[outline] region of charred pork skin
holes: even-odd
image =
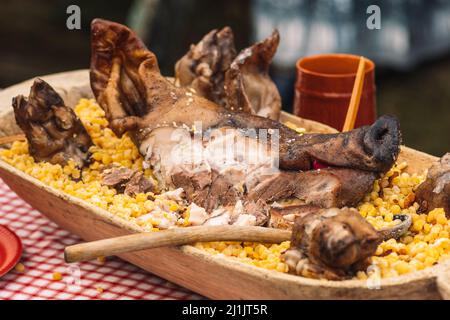
[[[175,70],[175,77],[178,84],[183,87],[190,87],[194,89],[197,95],[204,97],[222,106],[226,106],[226,97],[224,87],[225,74],[236,56],[233,33],[230,27],[225,27],[221,30],[213,30],[204,36],[202,40],[196,45],[192,45],[189,51],[176,63]]]
[[[278,90],[269,75],[269,68],[278,47],[280,38],[276,29],[271,36],[262,41],[257,43],[252,46],[241,51],[237,57],[235,58],[225,76],[226,108],[232,111],[241,111],[268,118],[278,121],[281,110],[281,99]]]
[[[283,259],[288,264],[290,272],[300,275],[319,279],[338,280],[353,276],[356,271],[363,270],[367,267],[369,258],[373,255],[382,239],[380,235],[359,213],[356,209],[342,208],[343,209],[332,208],[330,209],[323,209],[297,218],[294,225],[291,242],[291,248],[283,254]]]
[[[177,87],[160,74],[156,57],[144,45],[131,30],[121,24],[95,19],[92,25],[91,85],[98,103],[104,109],[112,130],[118,135],[128,131],[145,159],[145,164],[152,168],[162,189],[185,188],[188,197],[198,205],[203,204],[210,213],[219,207],[232,205],[238,200],[263,200],[268,202],[291,196],[299,198],[305,203],[322,207],[355,205],[370,188],[377,175],[389,169],[398,155],[400,142],[399,124],[395,118],[384,116],[377,120],[373,125],[338,134],[306,134],[302,136],[277,121],[243,112],[231,112],[211,101],[193,94],[189,89]],[[266,129],[266,141],[247,133]],[[330,165],[328,169],[314,170],[313,164],[316,160]],[[234,152],[229,160],[223,148],[230,143]],[[278,166],[271,172],[273,150],[277,155]],[[277,151],[267,141],[273,139],[278,142]],[[249,161],[249,154],[256,157],[257,161]],[[309,192],[303,185],[312,187],[313,192]],[[241,153],[246,148],[248,153]]]
[[[12,103],[16,121],[18,125],[26,135],[29,145],[29,152],[36,161],[47,161],[53,164],[65,165],[69,159],[74,160],[78,167],[82,167],[87,164],[90,155],[88,151],[92,143],[91,139],[84,127],[71,108],[67,107],[58,93],[47,83],[40,79],[36,79],[32,86],[28,99],[21,95],[14,98]]]
[[[427,212],[436,208],[443,208],[447,217],[450,217],[450,153],[446,153],[445,155],[432,165],[428,172],[426,180],[419,186],[416,192],[416,200],[420,205],[420,212]]]

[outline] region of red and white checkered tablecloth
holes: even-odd
[[[63,247],[82,241],[77,237],[62,229],[32,208],[12,191],[0,179],[0,224],[5,225],[15,232],[21,238],[24,250],[21,261],[25,268],[23,272],[14,269],[0,279],[0,300],[11,299],[202,299],[198,295],[160,278],[117,258],[109,258],[104,262],[98,261],[86,262],[75,264],[66,264],[63,259]],[[53,272],[60,272],[63,278],[58,281],[53,280]]]

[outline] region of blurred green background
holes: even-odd
[[[61,1],[43,0],[38,1],[12,0],[0,0],[0,89],[34,76],[89,67],[89,22],[97,16],[123,23],[127,23],[139,28],[149,48],[157,54],[163,72],[168,75],[173,74],[174,63],[188,50],[190,44],[196,42],[206,33],[212,29],[228,25],[234,29],[237,48],[240,49],[251,43],[255,34],[253,20],[254,19],[252,1],[240,0],[217,0],[213,1],[201,0],[145,1]],[[378,64],[377,71],[377,86],[378,114],[390,113],[397,116],[401,122],[404,143],[414,148],[439,156],[450,150],[450,52],[443,51],[431,58],[427,58],[407,68],[396,68],[388,65]],[[72,4],[80,5],[82,15],[82,29],[71,31],[66,28],[66,7]],[[294,66],[283,70],[283,74],[288,74],[287,94],[283,94],[284,109],[290,111],[292,102],[291,87],[295,71]],[[150,15],[143,16],[142,6],[151,6]],[[275,80],[277,75],[274,69]]]

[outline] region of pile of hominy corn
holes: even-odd
[[[131,197],[121,194],[117,194],[116,190],[101,185],[101,170],[106,166],[114,164],[143,171],[143,159],[127,134],[118,139],[109,128],[103,110],[92,100],[82,99],[75,108],[75,112],[80,118],[92,138],[95,145],[90,149],[93,160],[89,167],[80,172],[71,161],[64,167],[43,162],[37,164],[29,154],[27,142],[14,142],[11,148],[0,151],[0,156],[10,164],[54,188],[65,192],[111,212],[122,218],[137,224],[145,231],[157,231],[155,221],[137,219],[152,211],[155,205],[153,199],[158,196],[151,193],[141,194]],[[375,271],[382,277],[392,277],[431,266],[450,256],[450,225],[442,209],[437,209],[425,214],[417,214],[418,205],[414,200],[414,190],[424,179],[423,175],[405,173],[406,162],[395,166],[382,178],[374,183],[373,191],[365,197],[364,202],[358,206],[360,213],[377,229],[394,224],[393,215],[400,213],[412,214],[413,223],[408,233],[397,241],[392,239],[381,244],[372,260],[372,267],[369,272],[359,272],[356,278],[365,279]],[[242,262],[268,269],[287,272],[287,265],[280,260],[281,253],[289,247],[289,240],[280,244],[269,244],[226,242],[196,243],[196,247],[212,254],[223,255]],[[189,225],[186,207],[171,201],[167,206],[168,210],[178,211],[181,215],[185,215],[184,225]],[[153,179],[151,170],[144,170],[146,177]],[[299,133],[304,132],[298,128]]]

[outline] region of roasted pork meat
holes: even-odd
[[[103,170],[102,175],[102,184],[110,187],[114,187],[119,193],[123,193],[129,196],[134,196],[139,193],[154,192],[155,190],[155,186],[151,180],[145,177],[142,172],[124,167],[110,167]]]
[[[426,180],[420,185],[416,191],[416,200],[420,205],[420,211],[427,212],[436,208],[443,208],[446,213],[447,217],[450,217],[450,153],[447,153],[432,165],[428,172]]]
[[[207,99],[198,96],[188,89],[177,87],[160,74],[156,57],[144,45],[131,30],[121,24],[95,19],[92,25],[91,85],[99,104],[105,111],[112,129],[118,136],[128,131],[144,157],[146,166],[151,167],[162,189],[183,188],[189,200],[203,207],[210,213],[222,207],[233,206],[238,200],[270,202],[291,196],[300,199],[303,203],[323,207],[355,205],[370,188],[378,174],[385,172],[392,166],[399,152],[400,139],[399,126],[396,118],[385,116],[380,118],[373,125],[338,134],[306,134],[301,136],[277,121],[243,112],[232,112]],[[327,169],[313,170],[316,160],[328,165]]]
[[[88,151],[92,143],[91,139],[84,127],[71,108],[66,106],[59,94],[47,83],[40,79],[36,79],[33,84],[28,99],[21,95],[14,98],[12,103],[14,111],[16,122],[25,134],[29,144],[29,152],[36,161],[47,161],[53,164],[65,165],[69,159],[74,160],[78,167],[82,167],[87,164],[90,156]]]
[[[322,278],[332,280],[338,280],[353,276],[356,271],[363,270],[368,266],[368,258],[373,255],[382,239],[380,235],[359,213],[356,209],[342,208],[343,209],[332,208],[324,209],[296,218],[293,230],[290,249],[283,254],[284,261],[288,264],[290,272],[300,275],[315,278]]]

